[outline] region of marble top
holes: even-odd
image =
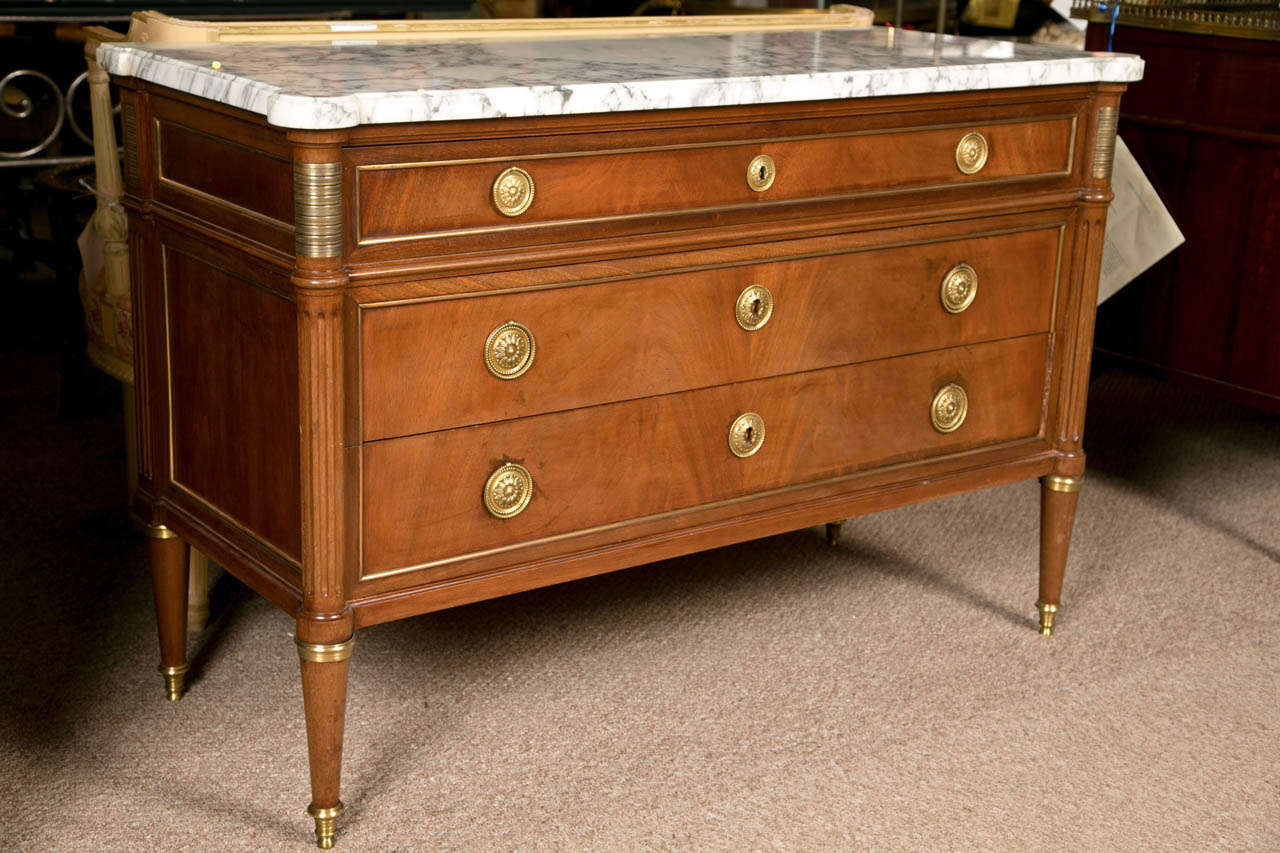
[[[1070,48],[948,36],[882,27],[713,35],[660,35],[562,40],[318,43],[296,44],[102,44],[98,60],[112,74],[135,77],[266,116],[269,123],[285,128],[330,129],[367,124],[573,114],[822,100],[1142,79],[1143,60],[1133,55],[1083,52]]]

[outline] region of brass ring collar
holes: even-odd
[[[151,538],[163,540],[177,538],[177,534],[163,524],[150,524],[146,526],[146,535]]]
[[[1057,475],[1048,475],[1042,478],[1042,483],[1044,487],[1052,491],[1067,493],[1072,493],[1080,491],[1083,482],[1083,478]]]
[[[300,659],[304,661],[318,663],[341,662],[350,658],[355,640],[354,636],[348,640],[340,643],[330,644],[317,644],[307,643],[295,637]]]

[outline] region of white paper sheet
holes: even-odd
[[[1112,183],[1114,198],[1110,205],[1107,219],[1098,296],[1100,304],[1165,255],[1184,242],[1184,237],[1122,139],[1117,138]]]

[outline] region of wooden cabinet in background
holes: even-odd
[[[1280,173],[1280,42],[1119,26],[1114,34],[1114,50],[1141,54],[1147,63],[1147,77],[1130,90],[1122,106],[1119,132],[1154,185],[1185,236],[1184,244],[1110,299],[1099,309],[1096,342],[1101,353],[1116,354],[1167,370],[1174,377],[1280,413]],[[1095,23],[1089,26],[1087,47],[1105,51],[1107,26]]]

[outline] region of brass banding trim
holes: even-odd
[[[350,658],[355,640],[354,636],[344,642],[332,644],[317,644],[307,643],[295,637],[295,642],[301,660],[316,663],[325,663],[345,661]]]
[[[1098,110],[1093,153],[1092,177],[1097,180],[1109,180],[1112,174],[1114,160],[1119,112],[1117,106],[1106,106]]]
[[[1046,475],[1041,481],[1044,487],[1052,491],[1067,493],[1071,493],[1080,491],[1083,482],[1083,478],[1072,477],[1057,475]]]
[[[589,278],[552,281],[538,284],[423,296],[387,298],[356,304],[357,311],[377,310],[399,306],[478,298],[518,293],[527,293],[614,282],[637,281],[671,274],[733,269],[778,264],[783,262],[859,254],[914,246],[942,244],[1045,230],[1057,230],[1058,242],[1054,276],[1055,290],[1060,277],[1065,229],[1058,221],[1012,228],[993,229],[912,240],[901,240],[853,247],[755,257],[739,261],[690,264],[654,268],[631,274],[594,276]],[[681,254],[700,254],[703,250],[695,249]],[[802,242],[812,237],[801,237]]]
[[[146,526],[146,535],[151,538],[164,540],[178,538],[176,534],[166,526],[162,524],[151,524]]]
[[[336,257],[341,254],[342,234],[341,163],[300,163],[294,163],[295,248],[299,257],[316,258]]]

